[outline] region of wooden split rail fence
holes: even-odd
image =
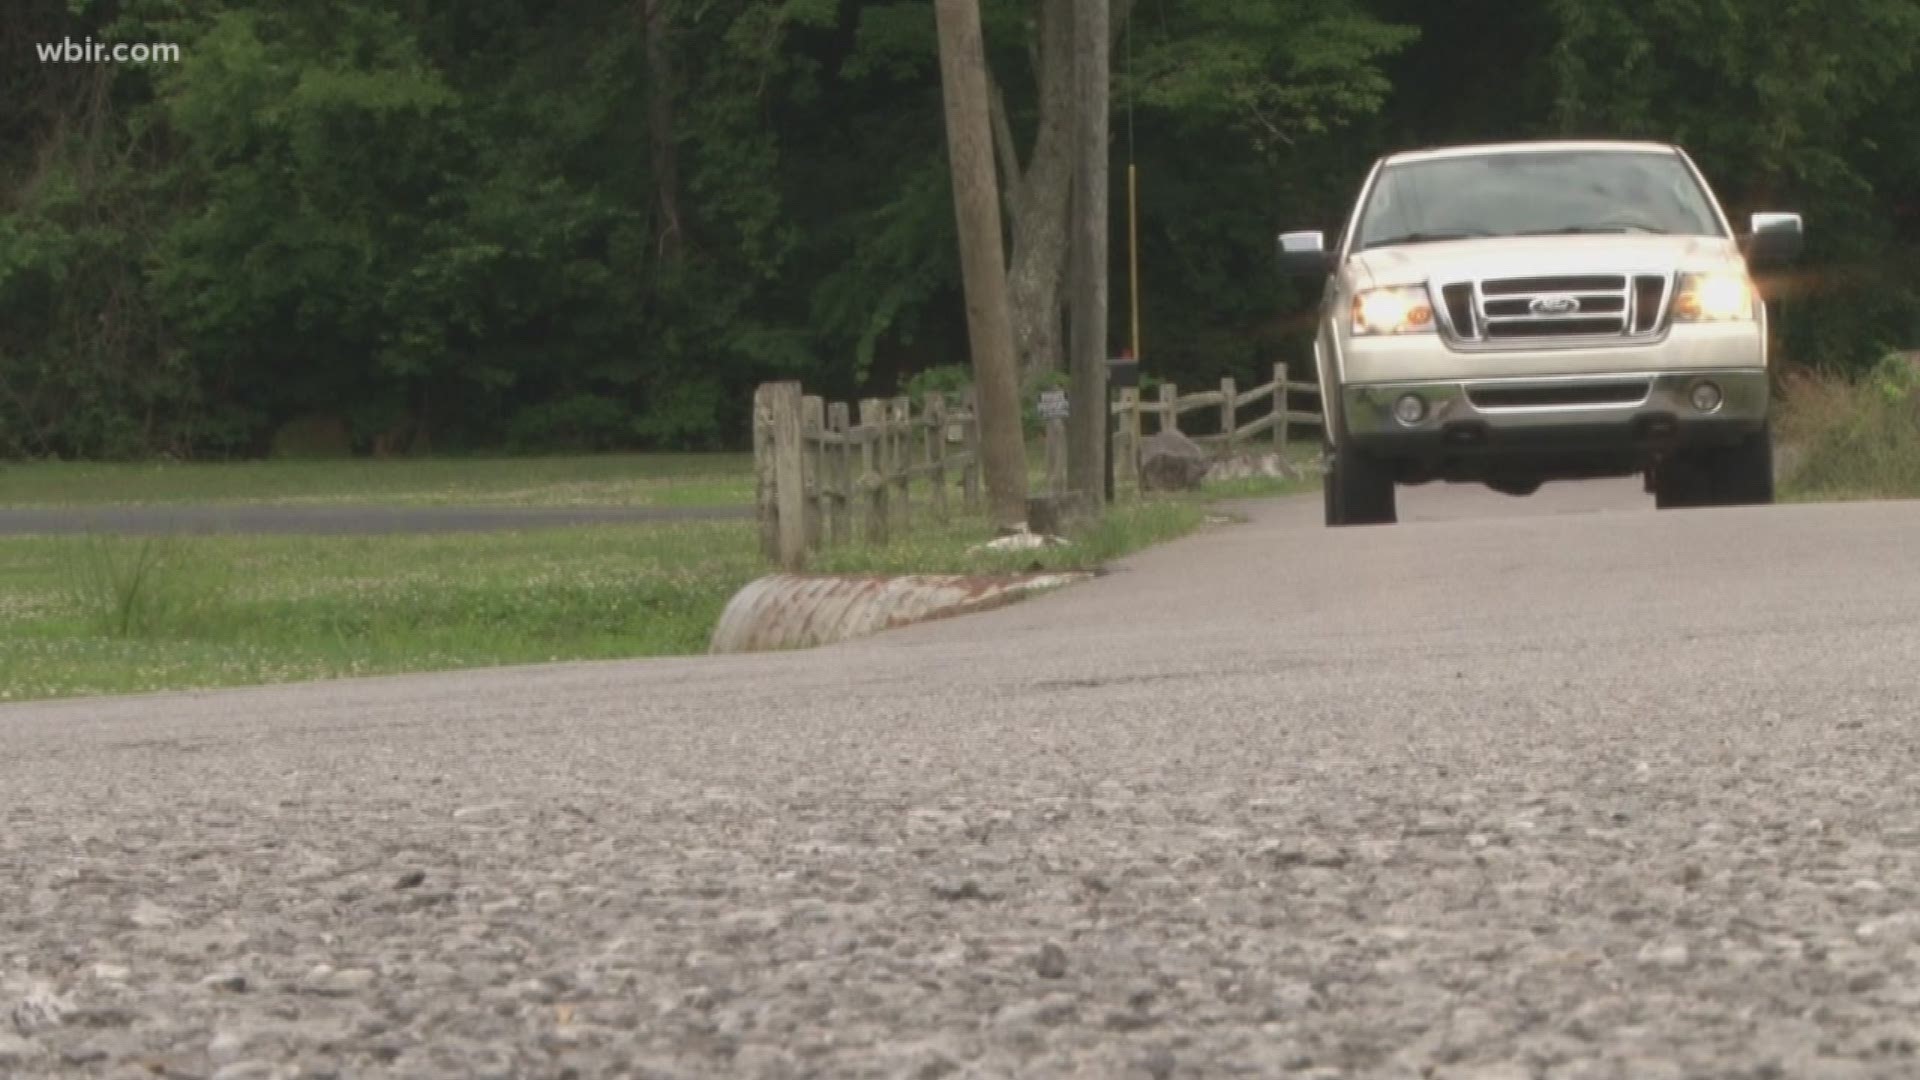
[[[766,556],[783,568],[799,569],[811,552],[860,540],[877,545],[909,530],[916,515],[925,512],[942,525],[951,519],[955,486],[963,514],[981,510],[980,442],[976,407],[971,393],[926,395],[917,412],[908,396],[862,400],[857,409],[805,394],[797,381],[762,384],[755,393],[753,420],[757,515]],[[1221,457],[1252,449],[1263,435],[1271,436],[1273,450],[1283,453],[1297,426],[1322,424],[1321,411],[1292,409],[1291,395],[1318,395],[1317,383],[1288,381],[1285,364],[1274,364],[1272,381],[1241,392],[1229,377],[1217,389],[1182,395],[1174,384],[1161,384],[1154,399],[1145,401],[1134,388],[1120,391],[1112,407],[1116,484],[1138,489],[1141,446],[1147,434],[1181,430],[1182,417],[1196,413],[1215,416],[1215,433],[1188,436]],[[1047,425],[1047,485],[1057,488],[1064,470],[1064,424],[1055,420]],[[1239,422],[1244,409],[1266,402],[1266,410],[1248,423]],[[1143,432],[1145,416],[1157,417],[1154,432]]]
[[[917,415],[908,397],[862,400],[856,417],[847,405],[804,394],[797,381],[760,385],[754,402],[754,443],[758,513],[763,547],[769,558],[786,569],[800,569],[808,553],[829,545],[845,545],[857,539],[884,545],[892,534],[909,530],[914,517],[916,481],[927,512],[940,524],[950,520],[954,484],[964,512],[977,512],[981,503],[978,422],[971,394],[927,394]]]
[[[1289,381],[1285,363],[1274,363],[1272,381],[1241,391],[1233,378],[1222,378],[1218,389],[1182,394],[1173,383],[1160,383],[1154,400],[1141,399],[1137,390],[1122,390],[1113,408],[1118,425],[1115,442],[1116,482],[1138,484],[1140,448],[1145,436],[1163,431],[1181,432],[1181,418],[1191,413],[1216,417],[1215,433],[1187,436],[1222,458],[1253,449],[1261,435],[1270,435],[1273,452],[1284,453],[1298,426],[1320,427],[1324,423],[1322,411],[1293,409],[1292,395],[1319,396],[1318,382]],[[1245,408],[1265,402],[1266,411],[1243,425],[1239,419]],[[1158,419],[1153,432],[1143,432],[1143,417],[1151,415]]]

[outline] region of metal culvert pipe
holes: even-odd
[[[806,648],[849,640],[922,621],[991,609],[1032,593],[1062,586],[1092,576],[1083,572],[1011,576],[927,575],[898,576],[774,574],[751,582],[729,601],[712,636],[709,652],[719,654]]]

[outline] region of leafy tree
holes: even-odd
[[[0,29],[9,56],[64,38],[180,43],[179,65],[21,64],[0,67],[0,453],[107,456],[263,453],[283,424],[312,415],[346,421],[356,447],[701,447],[744,442],[746,399],[755,381],[792,375],[837,398],[895,391],[917,373],[963,361],[966,353],[931,12],[923,0],[600,0],[553,6],[513,0],[345,0],[321,10],[243,0],[20,0]],[[1142,7],[1116,0],[1115,152],[1140,163],[1147,373],[1192,385],[1230,374],[1258,380],[1275,358],[1304,358],[1313,290],[1273,274],[1270,237],[1282,226],[1338,228],[1365,168],[1378,153],[1410,145],[1547,135],[1635,136],[1684,142],[1736,210],[1801,209],[1811,234],[1807,265],[1772,286],[1785,357],[1866,364],[1889,348],[1920,345],[1920,74],[1920,11],[1908,0],[1553,0],[1525,6],[1497,0],[1158,0]],[[1058,364],[1070,175],[1062,0],[985,0],[1013,289],[1023,357],[1036,377]],[[1126,244],[1114,243],[1114,281],[1125,281]],[[1115,192],[1113,226],[1124,237],[1125,193]]]

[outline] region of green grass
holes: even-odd
[[[309,505],[350,504],[569,507],[594,506],[711,506],[749,504],[754,496],[751,454],[618,454],[542,457],[377,459],[253,461],[228,463],[0,463],[0,506],[72,506],[200,503]]]
[[[172,566],[147,582],[160,596],[173,587],[166,573],[186,573],[199,590],[190,605],[159,603],[124,634],[116,626],[114,589],[91,588],[76,568],[112,560],[123,569],[136,563],[141,540],[0,539],[0,700],[255,684],[499,664],[692,653],[704,650],[709,629],[733,591],[763,571],[752,527],[731,523],[589,528],[492,534],[354,538],[200,537],[173,540]]]
[[[1920,499],[1920,372],[1898,358],[1855,380],[1824,374],[1802,374],[1790,382],[1776,420],[1776,442],[1790,448],[1791,463],[1777,479],[1781,500],[1798,502],[1861,499]]]
[[[726,601],[745,583],[768,571],[750,522],[601,527],[480,534],[355,537],[207,536],[150,539],[82,537],[0,538],[0,701],[263,684],[503,664],[701,653]],[[1004,573],[1093,569],[1143,547],[1185,535],[1203,523],[1214,500],[1298,491],[1310,485],[1247,481],[1198,494],[1125,502],[1066,547],[1005,554],[973,550],[988,538],[983,520],[970,519],[942,528],[925,523],[890,547],[852,546],[822,552],[810,568],[825,572]]]

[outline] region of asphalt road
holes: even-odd
[[[0,507],[0,535],[49,535],[99,533],[142,535],[230,533],[300,535],[348,535],[485,531],[589,525],[744,519],[753,517],[753,507],[563,507],[541,508],[433,506],[288,506],[237,504],[229,505],[166,505],[38,508]]]
[[[1405,491],[1402,526],[1326,532],[1310,499],[1139,556],[1106,578],[1010,608],[807,654],[582,665],[0,709],[0,1074],[21,1077],[1023,1077],[1852,1078],[1920,1075],[1920,503],[1654,513],[1633,484],[1594,484],[1514,499],[1459,489]]]

